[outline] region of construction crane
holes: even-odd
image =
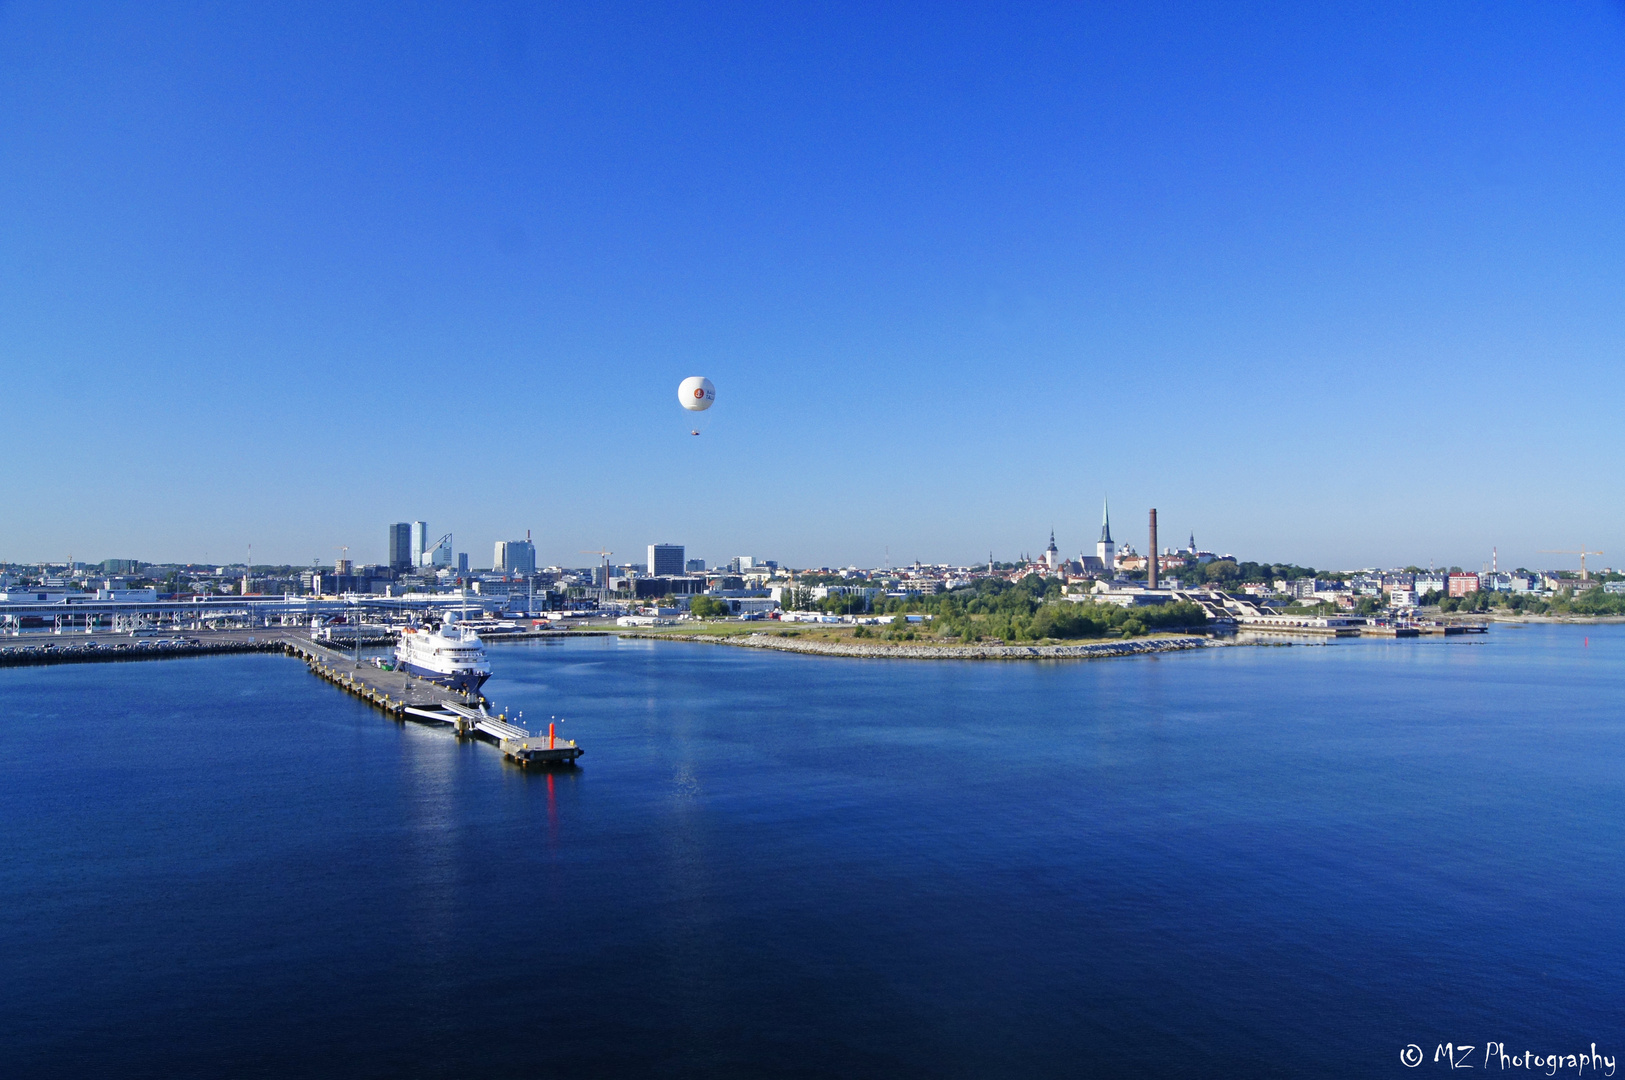
[[[433,566],[433,554],[444,546],[448,551],[448,556],[453,543],[453,534],[449,532],[441,537],[433,544],[426,548],[420,556],[420,566]]]
[[[1606,553],[1601,550],[1588,550],[1583,547],[1577,550],[1544,550],[1540,553],[1563,554],[1577,554],[1580,559],[1580,572],[1582,581],[1588,580],[1588,574],[1585,560],[1588,555],[1600,555]]]
[[[582,550],[577,553],[599,555],[603,565],[603,581],[600,594],[600,602],[607,600],[609,589],[609,567],[608,558],[615,553],[606,549],[601,549],[596,551]]]

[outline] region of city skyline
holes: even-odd
[[[596,566],[600,560],[581,557],[608,550],[613,566],[649,566],[657,548],[672,550],[679,561],[695,558],[693,545],[661,543],[631,544],[624,548],[553,550],[525,529],[526,538],[459,544],[448,552],[448,561],[418,567],[408,558],[403,565],[393,557],[398,529],[403,542],[410,530],[414,545],[427,535],[428,522],[421,521],[388,523],[386,538],[378,543],[380,558],[369,558],[366,544],[341,546],[342,556],[355,565],[378,565],[397,570],[456,569],[504,570],[504,549],[522,546],[530,569],[549,567],[583,568]],[[1410,558],[1392,561],[1333,564],[1303,558],[1263,556],[1197,541],[1194,528],[1165,533],[1159,544],[1163,553],[1178,552],[1194,541],[1199,550],[1246,561],[1310,566],[1327,571],[1413,566],[1442,570],[1455,566],[1471,573],[1497,565],[1503,570],[1517,568],[1557,571],[1580,569],[1578,549],[1544,549],[1525,553],[1525,558],[1494,545],[1479,559]],[[699,557],[710,569],[736,558],[772,559],[776,564],[792,569],[857,566],[863,570],[914,565],[974,567],[988,563],[988,557],[959,559],[895,557],[891,552],[877,562],[842,560],[787,561],[762,548],[745,546],[749,550],[715,552]],[[91,558],[72,552],[60,557],[25,560],[0,558],[0,565],[58,564],[69,561],[94,566],[108,560],[130,559],[158,565],[241,566],[245,561],[235,558],[149,558],[130,552]],[[1149,548],[1149,527],[1137,541],[1121,520],[1112,526],[1115,552],[1144,554]],[[1012,551],[987,553],[998,563],[1042,562],[1044,548],[1027,544]],[[1095,555],[1101,548],[1098,526],[1088,542],[1074,550],[1058,544],[1061,557],[1068,560]],[[254,558],[254,565],[333,566],[335,557],[305,559]],[[1585,545],[1592,572],[1612,568],[1605,550]],[[476,553],[494,547],[493,558],[483,559]],[[1049,531],[1050,544],[1056,544],[1054,528]],[[663,573],[685,573],[667,566]]]
[[[0,378],[19,428],[0,474],[0,560],[133,557],[279,561],[382,557],[379,521],[452,523],[471,555],[532,528],[540,561],[565,565],[583,548],[636,552],[663,535],[713,559],[745,546],[792,566],[973,561],[1041,548],[1051,526],[1068,553],[1089,550],[1102,493],[1124,508],[1122,539],[1141,544],[1135,516],[1157,505],[1172,537],[1189,533],[1247,557],[1320,566],[1476,564],[1484,551],[1536,566],[1544,549],[1625,544],[1621,483],[1605,465],[1625,444],[1605,404],[1625,393],[1625,133],[1625,20],[1615,5],[1459,4],[1324,10],[848,8],[815,12],[528,12],[504,6],[286,9],[6,5],[0,45]],[[697,439],[672,392],[692,375],[711,377],[718,396]]]

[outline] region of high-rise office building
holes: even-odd
[[[422,521],[416,521],[411,524],[411,565],[415,567],[423,564],[423,557],[429,546],[427,535],[427,523]]]
[[[685,573],[685,550],[682,545],[654,544],[648,547],[648,571],[651,576],[679,576]]]
[[[387,552],[387,562],[391,569],[397,571],[410,570],[414,564],[411,539],[413,526],[409,523],[403,522],[390,524]]]
[[[533,573],[535,569],[535,553],[533,545],[529,540],[496,541],[494,553],[493,568],[496,572],[510,573]]]
[[[469,571],[469,558],[467,552],[461,552],[457,554],[457,565],[459,574],[466,575]]]
[[[702,573],[707,570],[705,559],[688,559],[686,562],[686,571],[689,573]]]

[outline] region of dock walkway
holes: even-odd
[[[534,734],[509,722],[506,715],[487,712],[484,696],[464,694],[400,670],[387,670],[357,659],[355,655],[312,640],[305,631],[288,628],[266,628],[243,631],[219,632],[201,631],[182,637],[151,639],[108,634],[78,636],[52,635],[44,641],[35,636],[0,641],[0,666],[148,659],[240,652],[278,652],[303,659],[313,674],[357,696],[397,720],[417,720],[451,724],[459,738],[481,738],[497,745],[506,758],[524,766],[570,765],[584,753],[573,741],[558,739],[551,733]]]
[[[438,709],[448,702],[467,705],[476,699],[401,671],[390,671],[368,664],[358,663],[353,656],[319,644],[302,635],[286,634],[281,637],[284,650],[305,660],[313,673],[352,692],[394,716],[404,717],[408,708]]]
[[[363,698],[397,719],[413,719],[450,724],[459,738],[481,737],[497,745],[505,757],[522,767],[574,764],[584,751],[573,741],[556,739],[552,732],[539,736],[508,722],[505,714],[491,715],[482,696],[463,694],[407,673],[358,664],[354,658],[294,635],[285,637],[286,651],[306,659],[313,673]]]

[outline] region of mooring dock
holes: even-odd
[[[448,701],[466,705],[473,703],[468,696],[401,671],[393,671],[357,662],[352,656],[316,643],[300,635],[287,634],[281,639],[285,650],[307,661],[313,673],[357,695],[397,717],[403,717],[407,708],[437,708]]]
[[[448,702],[439,710],[408,707],[407,714],[424,719],[452,724],[460,737],[484,736],[497,744],[505,756],[523,767],[534,765],[571,765],[585,752],[572,740],[558,739],[550,723],[547,735],[533,733],[507,722],[503,716],[491,716],[482,706],[478,708]]]
[[[401,671],[392,671],[356,662],[353,657],[290,634],[282,639],[285,650],[306,660],[313,673],[363,698],[397,719],[415,719],[451,724],[459,738],[480,737],[496,744],[506,758],[521,766],[572,765],[585,752],[572,740],[558,739],[551,728],[547,734],[534,734],[507,721],[507,716],[488,713],[483,696],[458,693],[448,688]]]

